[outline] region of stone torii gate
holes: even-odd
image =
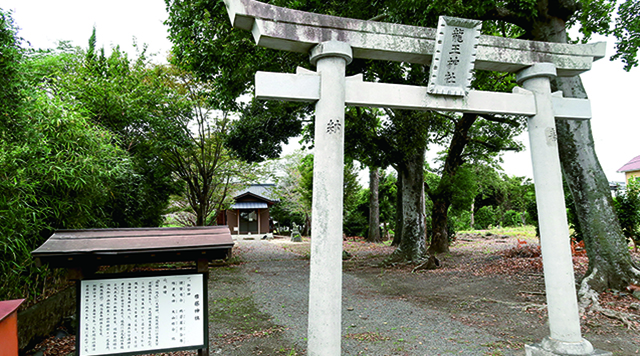
[[[561,92],[551,93],[549,79],[555,76],[573,76],[589,70],[593,61],[604,57],[605,43],[578,45],[547,43],[480,35],[478,21],[442,17],[437,29],[350,19],[310,13],[273,6],[251,0],[224,0],[233,26],[251,31],[257,45],[280,50],[308,53],[317,72],[299,68],[296,74],[257,72],[256,76],[255,95],[260,99],[316,102],[313,198],[309,303],[308,355],[340,355],[342,282],[342,214],[344,146],[344,105],[481,113],[490,113],[528,116],[528,126],[539,219],[550,334],[539,343],[525,346],[526,355],[612,355],[594,348],[581,334],[579,317],[554,118],[587,120],[591,117],[589,100],[563,98]],[[345,69],[354,57],[416,63],[431,65],[431,78],[428,87],[364,82],[361,75],[345,78]],[[472,69],[514,72],[523,88],[516,87],[512,94],[468,90]]]

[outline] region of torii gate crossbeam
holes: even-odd
[[[430,64],[435,47],[436,29],[346,18],[311,13],[269,5],[253,0],[225,0],[231,23],[236,28],[251,31],[257,45],[263,47],[294,52],[309,53],[313,47],[321,43],[333,40],[349,43],[355,58]],[[474,69],[515,73],[536,63],[549,62],[555,65],[558,76],[573,76],[589,70],[593,61],[605,57],[606,42],[578,45],[530,41],[493,36],[480,36]]]
[[[448,97],[427,94],[427,87],[393,84],[364,82],[361,74],[351,77],[347,77],[345,82],[346,90],[345,104],[349,106],[362,107],[380,107],[398,109],[448,111],[467,113],[517,115],[532,116],[536,113],[534,96],[531,92],[516,86],[513,93],[479,91],[471,90],[466,98]],[[309,102],[315,102],[320,99],[320,77],[317,73],[299,67],[296,74],[257,72],[255,76],[255,98],[263,100],[279,100]],[[570,98],[563,98],[562,92],[554,92],[552,96],[554,117],[564,119],[585,120],[591,118],[590,100]]]

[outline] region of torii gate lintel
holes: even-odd
[[[521,87],[515,87],[512,93],[480,91],[470,90],[468,95],[462,98],[428,94],[427,87],[409,85],[365,82],[361,74],[346,78],[346,95],[345,102],[346,106],[362,107],[381,107],[394,109],[448,111],[467,113],[516,115],[531,116],[535,115],[535,100],[531,92]],[[319,98],[320,77],[318,73],[299,67],[295,74],[266,72],[257,72],[255,76],[255,97],[260,100],[276,100],[310,102],[316,102]],[[559,119],[586,120],[591,118],[591,111],[589,99],[564,98],[561,91],[552,93],[554,116]]]

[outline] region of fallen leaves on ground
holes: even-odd
[[[347,339],[352,339],[354,340],[372,342],[389,340],[390,338],[381,334],[377,332],[365,332],[361,333],[349,333],[343,336]]]
[[[450,257],[440,269],[418,272],[441,274],[456,272],[467,273],[478,276],[500,275],[505,277],[514,276],[532,275],[538,278],[542,276],[543,269],[539,246],[531,240],[521,240],[520,236],[510,237],[503,235],[467,234],[457,239],[452,246]],[[605,308],[635,315],[635,320],[631,321],[635,328],[640,328],[640,300],[633,297],[631,292],[606,291],[600,294],[601,305]],[[391,254],[395,248],[382,244],[367,243],[364,239],[350,237],[343,241],[343,249],[354,255],[354,259],[365,259],[373,257],[383,258]],[[31,351],[26,354],[30,356],[39,350],[43,350],[43,356],[66,356],[75,351],[75,335],[59,338],[51,337],[41,342]],[[227,343],[241,342],[247,339],[265,337],[283,330],[280,326],[248,333],[233,332],[220,337]],[[587,271],[588,261],[583,245],[573,243],[572,247],[574,268],[578,278]],[[605,323],[617,322],[602,315],[590,315],[584,326],[585,331],[599,333]],[[377,333],[347,333],[344,338],[364,341],[378,341],[385,337]],[[281,246],[292,252],[303,255],[309,253],[309,240],[305,238],[303,243],[288,244]],[[158,353],[154,355],[169,356],[194,356],[197,351],[177,351],[179,352]],[[398,264],[395,269],[411,273],[414,265]],[[477,324],[484,321],[478,319],[470,319],[466,322]],[[631,251],[633,258],[638,260],[640,254],[636,251]],[[464,322],[465,317],[459,316],[451,317]],[[542,318],[545,313],[539,313]],[[174,268],[183,266],[170,266]]]
[[[244,341],[253,338],[258,338],[270,336],[272,334],[277,333],[283,331],[283,327],[277,326],[279,327],[274,327],[266,329],[255,331],[251,333],[243,333],[236,331],[226,334],[219,336],[220,339],[223,339],[226,344],[231,344]]]
[[[46,339],[36,345],[32,352],[26,354],[28,355],[32,355],[39,350],[41,350],[44,356],[64,356],[70,354],[75,351],[75,335],[69,335],[68,336],[60,337],[53,336]]]

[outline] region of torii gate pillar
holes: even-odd
[[[534,94],[537,114],[527,119],[540,230],[540,235],[549,322],[550,334],[538,344],[525,346],[526,356],[567,355],[594,355],[594,350],[591,343],[581,337],[580,320],[576,292],[564,197],[550,82],[550,78],[556,76],[556,67],[550,63],[538,63],[517,73],[517,81]]]
[[[308,352],[309,356],[324,355],[341,355],[342,262],[342,236],[344,141],[345,93],[345,69],[352,59],[352,49],[346,42],[328,41],[315,46],[311,51],[310,60],[315,65],[320,76],[320,97],[316,104],[315,116],[313,185],[310,276],[308,326]]]

